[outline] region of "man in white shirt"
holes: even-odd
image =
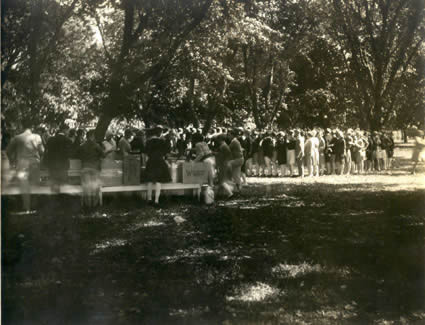
[[[11,162],[16,168],[17,176],[20,185],[23,201],[23,205],[26,212],[29,213],[31,204],[30,191],[30,185],[38,185],[40,180],[40,160],[44,152],[44,148],[41,137],[37,134],[32,133],[31,129],[26,125],[24,125],[24,132],[14,137],[9,144],[7,148],[7,154]]]
[[[319,176],[319,140],[316,136],[316,131],[312,130],[308,132],[308,138],[305,143],[304,148],[304,153],[309,176]]]

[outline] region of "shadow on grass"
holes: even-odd
[[[166,200],[163,210],[156,210],[130,198],[120,200],[118,204],[110,203],[96,213],[85,214],[70,212],[56,216],[50,213],[27,217],[8,219],[5,251],[8,258],[3,275],[4,319],[11,324],[46,322],[77,324],[138,324],[143,323],[166,324],[224,324],[311,323],[317,324],[366,323],[404,320],[411,322],[425,320],[424,303],[425,297],[424,190],[391,192],[383,189],[396,184],[303,184],[249,185],[239,199],[220,202],[211,207],[200,206],[189,200]]]

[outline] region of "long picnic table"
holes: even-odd
[[[60,186],[59,192],[52,191],[51,187],[46,185],[32,186],[31,185],[30,194],[41,195],[67,194],[76,195],[82,195],[83,190],[81,185],[66,185],[68,184]],[[129,185],[107,186],[102,186],[99,195],[100,195],[99,200],[101,206],[103,202],[103,193],[135,192],[140,192],[141,197],[144,198],[144,195],[147,190],[147,184],[140,184],[138,185]],[[193,196],[200,200],[201,190],[201,184],[168,183],[163,183],[161,186],[161,191],[178,190],[192,190]],[[19,186],[14,184],[10,185],[2,186],[1,191],[1,195],[9,196],[14,195],[19,195],[23,194]]]

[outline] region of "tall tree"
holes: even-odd
[[[140,103],[134,101],[137,92],[149,90],[151,82],[161,78],[163,74],[171,65],[181,45],[190,37],[191,33],[205,18],[213,0],[185,1],[181,0],[161,1],[122,0],[118,3],[110,1],[101,1],[93,0],[87,2],[87,9],[96,15],[102,9],[105,16],[105,6],[110,8],[111,14],[122,14],[122,19],[119,25],[113,19],[98,23],[101,30],[111,30],[110,26],[121,31],[121,35],[113,35],[113,39],[105,39],[109,35],[104,35],[103,39],[105,59],[108,59],[107,76],[99,119],[96,129],[96,137],[102,139],[112,119],[126,112],[135,105],[140,107]]]
[[[324,9],[327,13],[328,28],[329,34],[334,42],[338,44],[346,60],[347,77],[351,82],[352,87],[350,91],[358,108],[358,118],[362,126],[372,129],[379,129],[388,122],[394,109],[395,99],[403,84],[401,80],[411,67],[412,62],[418,56],[425,37],[424,20],[424,0],[326,0]]]
[[[47,105],[44,96],[44,89],[48,84],[45,75],[47,69],[59,59],[58,48],[65,38],[64,27],[71,17],[76,14],[79,0],[66,0],[59,2],[52,0],[29,1],[25,0],[4,0],[2,4],[2,92],[7,94],[6,101],[2,100],[3,104],[7,103],[6,110],[19,107],[16,103],[20,98],[21,104],[15,115],[21,119],[30,119],[35,125],[41,121],[39,114],[41,107]],[[12,81],[13,85],[6,89],[7,83]]]

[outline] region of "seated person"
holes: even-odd
[[[215,171],[216,163],[214,155],[211,151],[208,146],[205,142],[199,142],[195,145],[196,155],[195,162],[203,162],[207,164],[208,166],[208,183],[209,187],[214,185]]]

